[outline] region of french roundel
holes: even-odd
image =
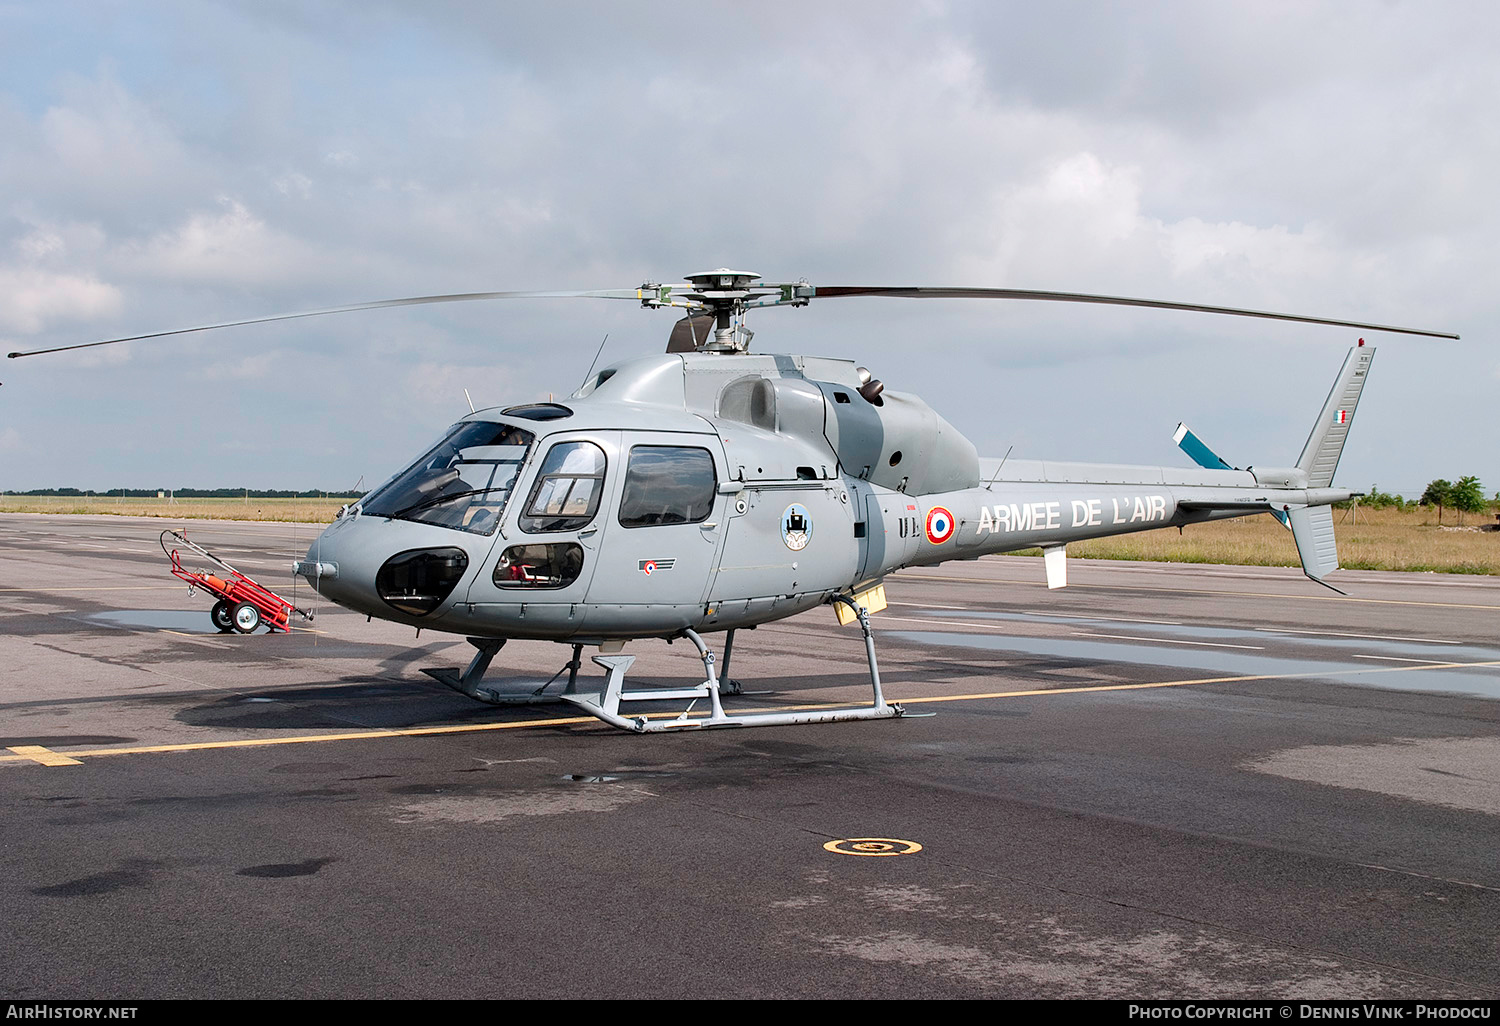
[[[928,512],[926,520],[926,534],[929,541],[933,544],[940,544],[947,541],[953,534],[955,529],[955,520],[950,511],[941,506],[935,506]]]

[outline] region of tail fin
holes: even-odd
[[[1361,340],[1349,352],[1299,458],[1297,468],[1248,468],[1259,484],[1273,488],[1305,491],[1305,506],[1270,504],[1269,512],[1291,530],[1305,574],[1314,581],[1344,594],[1323,578],[1339,566],[1330,504],[1362,493],[1332,490],[1330,486],[1375,352]],[[1181,422],[1172,438],[1200,466],[1210,469],[1234,469]],[[1190,497],[1178,499],[1179,510],[1265,510],[1267,499],[1239,502],[1213,497]]]
[[[1297,465],[1307,476],[1307,489],[1326,489],[1330,487],[1374,354],[1374,348],[1365,346],[1362,340],[1350,350],[1305,445]],[[1305,573],[1309,578],[1339,592],[1324,580],[1325,575],[1339,568],[1331,506],[1320,505],[1289,510],[1285,521],[1291,529]]]
[[[1308,475],[1308,488],[1328,488],[1331,484],[1375,350],[1365,346],[1361,338],[1359,345],[1351,349],[1298,460],[1297,466]]]

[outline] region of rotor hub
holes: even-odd
[[[725,268],[685,275],[685,283],[676,285],[644,283],[638,292],[642,305],[648,308],[673,307],[684,308],[700,316],[707,315],[714,317],[714,333],[697,346],[700,352],[745,353],[754,334],[744,324],[744,314],[750,308],[781,305],[804,306],[814,295],[816,290],[804,280],[794,283],[762,283],[759,274]]]

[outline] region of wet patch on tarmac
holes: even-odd
[[[8,748],[14,746],[41,746],[51,748],[62,746],[101,746],[129,744],[138,741],[136,737],[108,735],[81,735],[35,735],[0,737],[0,748]]]
[[[177,610],[112,610],[87,614],[82,619],[97,622],[108,626],[137,629],[166,630],[195,634],[220,635],[219,631],[211,622],[208,609],[187,611]]]
[[[238,870],[235,875],[265,878],[284,878],[314,875],[327,865],[338,860],[333,857],[309,859],[298,863],[270,864],[248,867]]]
[[[155,875],[146,864],[128,865],[122,868],[77,878],[50,886],[32,889],[31,893],[39,896],[68,898],[93,896],[107,894],[124,889],[147,887],[153,883]]]
[[[1316,658],[1261,655],[1242,644],[1249,637],[1268,643],[1274,636],[1258,632],[1230,630],[1194,631],[1196,637],[1234,639],[1236,647],[1180,649],[1145,633],[1150,625],[1131,624],[1132,633],[1141,636],[1125,640],[1075,640],[1071,637],[974,634],[942,631],[888,631],[886,636],[913,644],[969,648],[1076,663],[1148,666],[1159,671],[1174,671],[1221,676],[1254,676],[1334,678],[1340,683],[1394,690],[1463,694],[1500,699],[1500,666],[1432,669],[1429,664],[1488,662],[1500,659],[1500,650],[1475,646],[1420,646],[1420,656],[1400,656],[1417,660],[1409,668],[1390,662],[1348,658],[1350,647],[1359,647],[1368,655],[1413,651],[1411,643],[1355,642],[1350,639],[1297,637],[1290,641],[1326,655]]]
[[[461,723],[477,720],[488,722],[496,718],[494,709],[465,701],[459,696],[407,684],[363,678],[226,696],[210,702],[181,708],[174,718],[193,727],[214,727],[244,730],[308,729],[349,730],[355,722],[364,730],[412,727],[436,722]]]

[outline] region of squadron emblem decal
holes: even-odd
[[[927,539],[933,544],[941,544],[949,539],[953,535],[955,528],[955,519],[949,510],[941,506],[935,506],[929,511],[926,521],[926,531]]]
[[[809,511],[801,504],[793,503],[785,510],[781,519],[781,536],[786,547],[793,551],[801,551],[809,544],[812,532],[812,523]]]
[[[671,570],[675,563],[675,558],[667,558],[663,559],[649,559],[639,561],[638,566],[639,571],[649,576],[655,572]]]

